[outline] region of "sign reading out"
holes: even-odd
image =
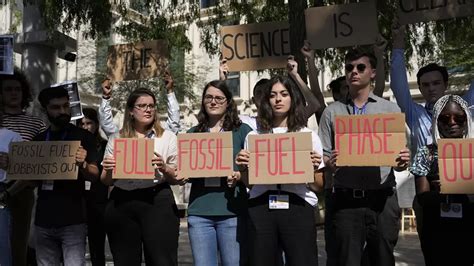
[[[107,62],[107,75],[112,81],[133,80],[147,79],[159,76],[163,70],[168,66],[168,54],[167,43],[162,40],[153,40],[151,41],[147,41],[135,43],[110,46],[109,48]]]
[[[155,179],[155,170],[152,164],[152,160],[154,156],[154,139],[144,138],[118,138],[114,140],[114,153],[113,155],[116,161],[116,166],[113,173],[113,179]]]
[[[267,22],[265,23],[231,26],[226,26],[221,29],[221,40],[222,38],[221,51],[224,59],[226,59],[230,71],[248,71],[272,68],[285,68],[287,59],[290,54],[290,47],[289,24],[286,22]]]
[[[232,132],[221,132],[217,133],[201,133],[179,134],[177,138],[178,146],[178,176],[184,178],[217,177],[230,176],[233,172],[233,145]]]
[[[335,117],[335,142],[336,148],[339,152],[337,163],[338,166],[397,166],[396,160],[400,151],[406,147],[405,123],[404,114],[400,113],[391,113],[389,114],[359,115],[344,115]]]
[[[77,151],[80,145],[80,141],[32,141],[28,142],[12,142],[9,154],[9,167],[7,173],[7,178],[11,180],[76,180],[78,177],[78,169],[75,157]]]
[[[314,169],[311,160],[310,154],[312,150],[312,137],[310,132],[302,132],[298,133],[272,134],[253,135],[249,135],[248,139],[250,155],[249,170],[249,184],[293,184],[310,183],[314,182]]]
[[[441,186],[441,193],[448,194],[474,194],[474,146],[474,139],[440,139],[438,142],[438,158],[439,174]]]
[[[373,44],[376,40],[378,32],[376,7],[374,2],[370,1],[340,5],[334,5],[310,8],[305,10],[305,18],[307,38],[311,44],[311,49],[321,49],[335,47],[339,47],[368,44]]]
[[[398,18],[401,24],[410,24],[419,22],[432,21],[474,15],[474,1],[470,0],[399,0]]]

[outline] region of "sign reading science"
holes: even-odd
[[[474,15],[474,1],[470,0],[399,0],[399,5],[398,16],[401,24],[410,24],[419,22],[440,20],[458,17],[470,16]]]
[[[307,38],[311,44],[311,49],[319,49],[369,44],[375,43],[378,34],[377,17],[375,4],[372,0],[367,2],[363,2],[340,5],[334,5],[310,8],[305,10],[305,18]]]
[[[405,148],[406,144],[405,123],[404,114],[400,113],[392,113],[388,114],[358,115],[344,115],[335,117],[335,144],[339,154],[336,162],[338,166],[397,166],[396,159],[400,151]]]
[[[286,22],[266,22],[264,23],[230,26],[223,27],[221,30],[221,51],[224,59],[226,59],[230,71],[248,71],[272,68],[281,68],[285,67],[290,50],[289,24]]]

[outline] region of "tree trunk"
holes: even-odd
[[[297,61],[298,65],[298,72],[303,80],[306,82],[307,80],[307,74],[305,60],[300,50],[304,43],[305,37],[306,39],[305,20],[304,11],[307,7],[307,1],[303,0],[292,0],[288,1],[289,11],[288,18],[289,16],[290,30],[290,40],[291,54],[295,56],[295,60]]]

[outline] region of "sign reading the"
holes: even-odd
[[[400,113],[391,113],[389,114],[359,115],[344,115],[335,117],[335,144],[339,154],[337,161],[337,166],[397,166],[396,159],[400,151],[406,147],[405,123],[404,114]]]
[[[80,145],[80,141],[31,141],[27,142],[12,142],[9,154],[9,168],[7,172],[7,178],[11,180],[76,180],[78,177],[78,168],[76,165],[75,155]]]
[[[410,24],[419,22],[432,21],[474,15],[474,1],[470,0],[399,0],[399,5],[398,16],[401,24]]]
[[[221,51],[224,59],[226,59],[230,71],[248,71],[272,68],[282,68],[286,66],[287,59],[290,54],[290,48],[289,25],[287,22],[265,22],[265,23],[231,26],[226,26],[221,29],[221,40],[222,38]]]
[[[439,174],[441,186],[441,193],[448,194],[474,194],[474,170],[473,166],[474,156],[474,139],[440,139],[438,142],[438,158]]]
[[[178,176],[186,178],[217,177],[230,176],[233,172],[233,145],[232,132],[221,132],[217,133],[200,133],[178,134],[177,138],[178,146]]]
[[[110,46],[108,51],[107,66],[108,77],[113,81],[132,80],[146,79],[156,77],[160,75],[161,71],[165,69],[168,64],[168,54],[167,43],[162,40],[151,40],[142,42]]]
[[[113,155],[116,161],[116,166],[113,173],[113,179],[155,179],[155,170],[152,164],[152,160],[154,156],[154,139],[144,138],[118,138],[114,140],[114,153]]]
[[[375,43],[377,37],[378,31],[376,7],[374,2],[371,1],[367,2],[363,2],[340,5],[334,5],[310,8],[305,10],[306,31],[308,40],[311,44],[311,49],[319,49],[367,44],[371,44]]]
[[[312,150],[312,137],[310,132],[302,132],[298,133],[272,134],[253,135],[249,135],[248,140],[250,154],[249,171],[249,184],[293,184],[310,183],[314,182],[314,169],[311,161],[310,154]]]

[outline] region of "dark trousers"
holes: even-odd
[[[12,219],[11,223],[12,227],[11,236],[11,241],[13,261],[13,265],[18,266],[27,266],[27,254],[29,237],[32,214],[32,210],[35,200],[34,189],[26,188],[9,199],[8,205],[10,209]]]
[[[390,189],[385,190],[371,191],[366,193],[359,199],[360,193],[354,194],[352,190],[340,191],[327,191],[326,203],[325,228],[326,249],[328,257],[327,262],[327,266],[340,265],[352,265],[356,266],[365,265],[375,265],[380,266],[391,265],[395,265],[395,260],[393,252],[395,246],[397,242],[400,225],[400,211],[396,194]]]
[[[173,194],[168,184],[162,184],[153,188],[143,189],[138,189],[131,191],[126,191],[116,187],[112,190],[109,203],[107,205],[105,215],[105,224],[115,265],[122,266],[130,266],[141,265],[142,255],[142,244],[145,257],[145,261],[146,265],[157,265],[162,266],[173,265],[177,265],[177,257],[179,230],[179,222],[178,211],[174,199]]]
[[[106,236],[104,222],[104,215],[105,211],[106,203],[97,203],[92,201],[87,200],[87,228],[88,240],[90,255],[90,259],[93,266],[105,266],[105,244]]]
[[[248,226],[250,265],[255,266],[270,266],[279,265],[281,258],[281,250],[285,252],[286,265],[291,266],[317,266],[318,264],[316,237],[316,227],[314,217],[314,208],[303,199],[293,193],[280,192],[289,195],[290,208],[286,210],[270,210],[268,204],[269,194],[276,194],[279,192],[274,191],[268,192],[256,198],[249,200],[249,209]]]
[[[470,266],[474,265],[474,259],[472,241],[474,238],[474,204],[469,202],[465,195],[450,195],[451,202],[462,203],[463,218],[446,218],[440,216],[440,207],[441,202],[446,202],[446,195],[441,195],[437,192],[427,192],[420,196],[418,195],[415,199],[421,206],[417,213],[417,219],[421,211],[422,215],[422,227],[418,229],[419,232],[420,242],[424,257],[426,266],[440,266],[445,265]]]

